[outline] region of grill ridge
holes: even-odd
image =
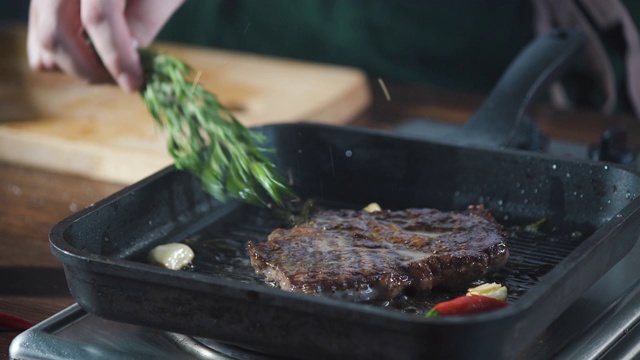
[[[193,249],[196,254],[192,267],[188,270],[208,275],[268,286],[274,286],[256,274],[251,266],[246,246],[249,241],[257,242],[266,241],[268,235],[277,227],[292,227],[291,220],[264,209],[248,207],[239,211],[239,215],[222,224],[218,223],[185,240]],[[528,231],[516,226],[506,226],[508,237],[507,243],[511,255],[505,267],[494,274],[487,276],[485,282],[499,282],[509,289],[508,301],[515,302],[525,293],[539,282],[550,270],[564,259],[581,243],[585,236],[577,232],[570,233],[555,231]],[[466,289],[436,289],[422,298],[404,295],[390,301],[381,302],[374,305],[410,313],[422,314],[438,302],[464,294]]]

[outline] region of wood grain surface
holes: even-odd
[[[129,94],[110,84],[90,85],[70,76],[58,73],[36,73],[29,70],[26,59],[25,32],[20,28],[10,28],[0,32],[0,160],[126,184],[130,184],[170,164],[171,159],[166,150],[165,135],[154,122],[138,94]],[[249,54],[168,44],[156,44],[156,49],[182,59],[199,72],[198,82],[217,96],[247,126],[296,121],[311,121],[338,124],[346,123],[363,110],[370,103],[370,90],[365,76],[360,70]]]

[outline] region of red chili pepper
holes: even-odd
[[[470,296],[463,296],[447,301],[436,304],[425,316],[428,317],[458,315],[468,315],[482,313],[506,307],[509,305],[507,302],[486,296],[478,295],[474,295]]]
[[[33,324],[25,320],[9,314],[0,312],[0,328],[22,331],[26,330],[33,326]]]

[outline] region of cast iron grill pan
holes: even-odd
[[[511,237],[515,271],[505,279],[515,283],[513,305],[500,311],[463,318],[431,319],[378,306],[289,293],[265,285],[256,279],[249,281],[227,275],[234,269],[210,259],[197,260],[194,271],[169,271],[139,261],[153,245],[187,239],[229,236],[244,244],[244,236],[265,235],[275,224],[237,203],[220,204],[209,197],[191,175],[169,168],[69,217],[54,227],[50,236],[53,252],[63,262],[72,296],[85,310],[102,317],[221,341],[276,355],[303,358],[422,358],[429,356],[452,358],[509,358],[521,351],[576,299],[629,251],[636,241],[640,223],[637,196],[640,191],[640,178],[632,171],[612,165],[561,160],[520,151],[476,149],[412,140],[380,132],[303,123],[269,126],[261,129],[277,150],[276,162],[292,177],[296,192],[304,199],[321,199],[328,203],[360,207],[375,200],[387,208],[428,207],[443,210],[461,210],[470,204],[484,203],[506,227],[524,226],[546,217],[544,229],[551,237],[540,237],[517,233]]]
[[[486,204],[498,221],[512,230],[509,242],[512,257],[505,271],[494,275],[510,287],[512,307],[476,316],[426,319],[418,314],[430,303],[362,304],[286,292],[265,285],[251,273],[241,247],[252,236],[264,236],[276,227],[271,216],[256,216],[255,210],[237,203],[220,204],[204,193],[197,179],[170,167],[77,213],[57,224],[49,234],[53,252],[62,261],[73,298],[87,311],[106,318],[221,341],[281,357],[379,359],[445,358],[449,359],[512,358],[523,350],[587,289],[635,246],[640,225],[640,177],[633,171],[612,165],[557,159],[503,147],[519,147],[522,142],[513,130],[520,127],[524,109],[533,96],[566,65],[582,43],[581,35],[565,31],[537,39],[512,64],[485,103],[463,128],[462,134],[443,143],[413,140],[382,132],[305,123],[267,126],[261,129],[276,151],[273,159],[293,183],[296,193],[303,199],[320,199],[323,203],[359,208],[374,200],[389,209],[427,207],[442,210],[462,210],[471,204]],[[212,252],[196,260],[193,271],[171,271],[140,262],[153,246],[193,238],[200,254],[211,238],[226,238],[231,245],[223,255]],[[513,230],[546,218],[540,235]]]

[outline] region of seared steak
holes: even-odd
[[[411,209],[396,211],[385,210],[373,212],[350,210],[325,211],[317,213],[309,222],[290,229],[277,229],[270,234],[267,241],[257,244],[249,243],[248,248],[252,265],[257,272],[265,275],[267,281],[274,281],[282,290],[311,294],[322,294],[357,301],[366,301],[391,299],[410,287],[421,293],[436,287],[448,287],[466,284],[483,277],[489,272],[505,264],[508,256],[506,236],[501,227],[483,206],[471,206],[463,212],[444,212],[432,209]]]

